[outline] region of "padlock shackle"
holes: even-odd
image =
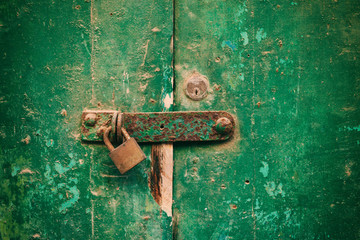
[[[109,139],[109,134],[112,129],[111,125],[110,127],[107,128],[103,135],[103,140],[106,146],[111,153],[114,149],[114,148]]]
[[[130,136],[124,128],[121,128],[121,130],[122,136],[126,139],[124,140],[129,140],[130,138]]]

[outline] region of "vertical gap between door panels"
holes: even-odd
[[[175,23],[176,25],[175,9],[176,11],[175,6],[176,0],[173,0],[172,3],[173,10],[172,13],[172,20],[173,24],[172,25],[173,29],[172,38],[172,64],[173,72],[172,70],[173,78],[173,99],[175,99],[176,80],[175,73],[175,55],[176,45],[175,47],[176,37],[175,39],[176,28]],[[175,103],[173,101],[173,110],[174,108]]]
[[[176,0],[172,0],[172,26],[173,30],[172,37],[172,69],[173,85],[172,83],[173,89],[173,105],[172,109],[174,112],[175,104],[176,104],[175,100],[175,96],[176,92],[175,93],[176,87],[176,69],[175,65],[176,63],[175,59],[176,45],[175,46],[176,39],[176,35],[175,37],[176,31],[176,7],[175,9]],[[177,223],[176,219],[177,219],[176,215],[176,211],[174,211],[174,203],[172,206],[172,217],[171,224],[172,222],[172,227],[171,229],[172,233],[171,235],[173,240],[177,240]],[[175,181],[174,175],[175,171],[173,171],[173,189],[172,187],[173,195],[173,200],[174,198],[174,179]],[[175,168],[174,153],[173,154],[173,169]]]

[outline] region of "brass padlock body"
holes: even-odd
[[[112,160],[120,172],[122,174],[123,174],[135,166],[146,158],[145,154],[143,152],[140,147],[137,143],[135,139],[130,137],[126,130],[123,128],[120,129],[124,138],[124,143],[116,148],[114,148],[109,139],[109,133],[113,127],[111,126],[106,129],[103,135],[103,139],[105,144],[110,151],[109,155]]]
[[[131,138],[127,140],[122,144],[110,152],[109,155],[120,172],[122,174],[123,174],[132,168],[145,159],[147,158],[134,138]]]

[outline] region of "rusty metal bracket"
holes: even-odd
[[[124,127],[131,137],[135,138],[137,142],[166,142],[189,141],[213,141],[229,139],[233,135],[235,124],[234,118],[229,113],[222,111],[185,112],[160,112],[138,113],[124,113],[115,111],[84,110],[81,119],[81,139],[84,141],[103,141],[103,132],[110,126],[114,129],[109,136],[111,141],[118,141],[122,139],[120,128]]]

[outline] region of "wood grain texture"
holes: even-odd
[[[166,144],[156,144],[152,145],[152,153],[151,157],[152,161],[151,168],[152,168],[151,173],[149,180],[149,184],[151,189],[152,194],[155,200],[159,205],[164,212],[170,217],[172,216],[173,189],[173,145],[171,142]]]

